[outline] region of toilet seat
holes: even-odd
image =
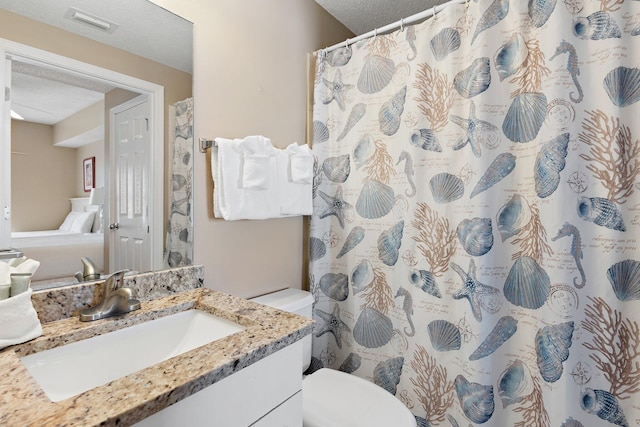
[[[401,401],[384,389],[371,382],[353,375],[331,369],[323,368],[305,377],[303,381],[303,413],[304,427],[346,427],[351,426],[386,427],[390,426],[399,427],[416,427],[416,421],[413,415]]]

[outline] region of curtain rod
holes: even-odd
[[[399,28],[404,28],[404,25],[411,24],[425,19],[435,15],[440,11],[450,6],[457,4],[463,4],[471,0],[451,0],[437,7],[437,5],[427,10],[402,19],[398,21],[357,36],[354,38],[349,38],[345,41],[331,46],[321,50],[327,53],[341,47],[347,47],[362,40],[381,34],[389,32]]]

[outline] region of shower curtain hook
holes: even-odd
[[[433,16],[434,20],[437,20],[437,6],[434,6],[433,9]]]
[[[404,18],[401,18],[400,21],[400,31],[403,32],[404,30]]]
[[[374,39],[376,39],[378,34],[378,28],[376,28],[378,27],[374,28]]]
[[[349,46],[349,38],[347,38],[345,42],[345,48],[347,48],[348,50]]]

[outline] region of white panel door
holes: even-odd
[[[111,200],[115,202],[115,217],[113,217],[109,228],[113,238],[110,247],[111,271],[126,269],[134,271],[149,271],[152,267],[149,227],[149,171],[150,131],[149,126],[150,104],[146,98],[141,102],[115,114],[114,126],[115,160],[114,168],[115,180],[114,196]]]

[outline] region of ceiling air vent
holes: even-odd
[[[64,17],[99,30],[109,33],[112,33],[118,28],[119,24],[78,9],[71,6],[65,13]]]

